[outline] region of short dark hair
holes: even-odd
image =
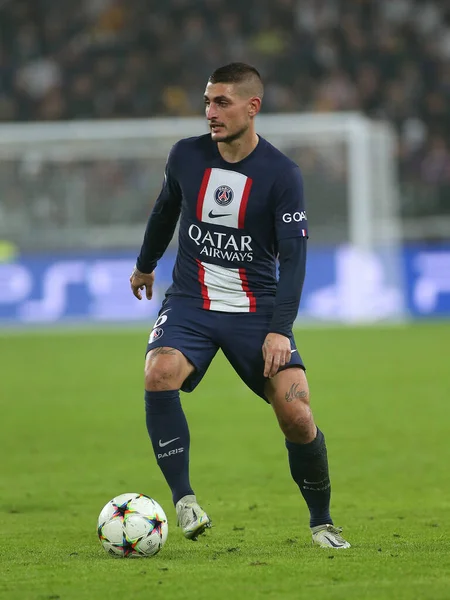
[[[262,98],[263,94],[263,85],[260,73],[258,71],[255,67],[241,62],[233,62],[217,69],[211,74],[208,80],[211,83],[232,83],[239,84],[243,83],[256,84],[257,93],[255,94]]]

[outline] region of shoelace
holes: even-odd
[[[187,526],[190,523],[197,518],[196,513],[193,506],[186,504],[181,506],[178,516],[178,524],[183,528]]]
[[[334,535],[337,541],[343,544],[347,543],[346,542],[340,534],[342,533],[342,527],[335,527],[331,525],[328,525],[326,530]]]

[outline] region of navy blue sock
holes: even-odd
[[[328,469],[327,451],[323,434],[318,428],[316,437],[312,442],[305,444],[296,444],[286,440],[290,468],[292,477],[297,484],[306,502],[310,512],[310,527],[328,523],[333,524],[330,514],[330,505],[331,487]]]
[[[181,404],[178,390],[153,392],[145,391],[146,422],[147,428],[158,464],[171,490],[174,504],[185,495],[194,494],[189,482],[189,455],[190,439],[188,425]]]

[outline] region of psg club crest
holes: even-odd
[[[162,328],[158,327],[154,329],[153,329],[150,335],[149,342],[150,343],[154,342],[161,338],[164,332]]]
[[[214,200],[218,205],[223,207],[228,205],[232,202],[234,195],[233,191],[230,187],[226,185],[222,185],[215,190],[214,195]]]

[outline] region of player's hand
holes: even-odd
[[[264,377],[272,377],[277,373],[279,368],[290,362],[291,358],[291,347],[289,338],[283,335],[275,333],[269,333],[266,337],[262,348],[263,358],[265,362],[264,369]]]
[[[150,273],[143,273],[138,270],[135,265],[132,273],[130,277],[130,283],[133,294],[138,300],[142,299],[141,289],[142,290],[145,288],[146,297],[149,301],[152,297],[153,293],[153,286],[155,278],[154,272]]]

